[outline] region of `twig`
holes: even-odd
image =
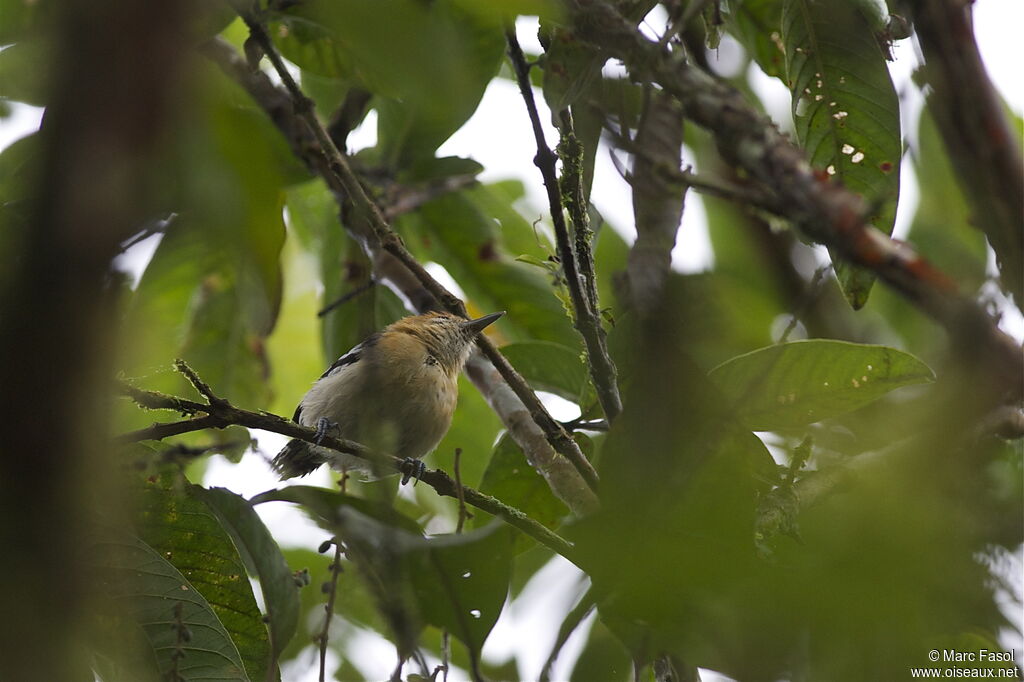
[[[364,221],[381,248],[407,268],[424,289],[445,309],[454,314],[467,317],[464,303],[438,283],[409,252],[403,245],[399,236],[388,226],[375,203],[369,198],[346,158],[337,148],[316,117],[312,101],[304,95],[289,72],[261,23],[250,14],[242,12],[242,17],[249,28],[252,38],[258,42],[273,65],[293,101],[295,114],[304,121],[318,143],[326,164],[327,178],[332,187],[344,191],[360,219]],[[598,479],[596,472],[572,438],[561,429],[526,382],[485,336],[479,335],[477,344],[526,407],[552,447],[566,457],[591,489],[596,489]],[[593,507],[596,502],[593,498],[571,499],[566,501],[577,511]],[[432,307],[427,301],[424,307]]]
[[[116,436],[115,442],[124,443],[138,442],[144,440],[158,440],[186,433],[212,428],[223,428],[223,420],[210,415],[206,415],[168,423],[155,423],[148,427]]]
[[[476,176],[471,174],[444,177],[443,179],[416,186],[409,186],[396,183],[385,189],[383,215],[389,222],[400,216],[415,211],[423,205],[439,197],[474,185],[478,182]]]
[[[211,389],[183,359],[176,359],[174,363],[174,368],[189,380],[189,381],[198,392],[209,401],[212,406],[220,403],[227,404],[224,400],[215,395]]]
[[[824,275],[831,267],[831,265],[823,265],[816,269],[811,280],[808,285],[801,300],[791,314],[791,318],[785,329],[781,335],[777,343],[781,344],[786,342],[802,316],[813,300],[817,295],[819,286],[823,279]]]
[[[537,147],[534,163],[540,171],[546,188],[558,254],[563,268],[574,311],[574,324],[583,339],[587,352],[591,374],[603,410],[610,422],[623,410],[616,382],[616,369],[607,351],[604,332],[596,305],[596,289],[593,285],[593,270],[590,255],[586,214],[586,203],[583,198],[581,174],[579,170],[579,145],[572,130],[570,117],[563,118],[563,131],[566,153],[563,163],[566,184],[572,186],[570,213],[575,219],[574,224],[577,240],[575,249],[570,239],[563,211],[563,199],[556,173],[556,156],[546,144],[529,77],[529,68],[514,31],[510,29],[506,33],[508,52],[531,123]],[[591,261],[583,267],[581,255]],[[585,249],[585,254],[578,253],[581,247]]]
[[[462,448],[456,448],[454,458],[454,471],[455,481],[458,503],[458,517],[456,529],[456,534],[461,534],[466,520],[472,516],[466,508],[465,496],[463,490],[461,475],[461,462]]]
[[[638,159],[648,162],[655,177],[689,188],[701,193],[727,200],[749,210],[751,206],[775,215],[783,215],[783,209],[780,202],[770,193],[749,185],[743,185],[704,173],[694,173],[690,167],[682,168],[666,163],[664,158],[617,131],[609,130],[618,147],[628,152]],[[617,157],[613,154],[611,158],[617,169],[626,181],[632,184],[636,179],[634,174],[625,170]]]
[[[369,281],[359,286],[334,300],[323,307],[317,313],[317,317],[323,317],[333,310],[343,305],[354,298],[366,292],[377,284],[376,280],[370,279]]]
[[[959,293],[954,281],[908,248],[866,224],[867,206],[862,198],[811,167],[805,156],[764,116],[748,105],[740,91],[663,50],[637,32],[612,6],[602,0],[573,0],[571,5],[576,33],[580,38],[602,46],[612,56],[623,60],[635,78],[655,81],[680,102],[688,119],[711,131],[725,160],[738,166],[778,197],[785,216],[817,241],[835,248],[846,260],[874,271],[878,277],[944,326],[964,354],[983,364],[993,386],[989,400],[1017,399],[1024,394],[1024,359],[1017,344],[999,329],[974,301]]]
[[[357,442],[338,438],[329,434],[318,436],[317,431],[268,412],[253,412],[235,407],[223,399],[207,404],[202,404],[158,392],[141,389],[125,384],[120,384],[122,393],[147,409],[166,409],[193,415],[208,415],[218,420],[218,429],[232,424],[274,432],[358,457],[387,467],[397,472],[401,471],[403,460],[394,456],[375,452]],[[426,471],[419,480],[432,488],[440,495],[458,499],[461,494],[466,503],[504,520],[512,526],[573,562],[577,563],[572,545],[532,518],[495,498],[465,486],[460,486],[441,469]],[[192,425],[200,424],[199,420],[191,420]]]
[[[322,630],[318,637],[319,651],[319,682],[325,682],[326,676],[326,659],[329,630],[333,614],[337,588],[338,577],[342,570],[341,564],[342,544],[335,538],[333,542],[335,549],[334,555],[331,565],[331,580],[323,586],[327,589],[328,600],[325,606],[325,618]]]

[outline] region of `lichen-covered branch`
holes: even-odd
[[[569,148],[565,150],[569,158],[563,160],[564,180],[573,187],[570,215],[574,220],[576,248],[570,238],[564,215],[562,193],[556,171],[556,156],[546,144],[529,78],[529,68],[514,32],[510,29],[506,34],[509,54],[530,119],[537,147],[534,163],[541,172],[547,193],[559,260],[564,271],[574,313],[573,318],[574,324],[584,341],[591,375],[602,408],[609,421],[613,421],[623,409],[616,381],[616,368],[608,353],[597,303],[592,260],[589,247],[589,230],[586,217],[586,206],[583,202],[582,175],[578,168],[579,149]],[[562,127],[567,143],[575,142],[570,119],[564,117]]]

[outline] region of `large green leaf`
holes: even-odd
[[[257,577],[266,608],[273,655],[275,661],[295,633],[299,611],[298,589],[293,576],[277,544],[260,518],[245,499],[224,488],[205,489],[198,486],[192,486],[189,491],[208,506],[217,516],[223,528],[229,532],[250,574]]]
[[[190,587],[198,591],[208,603],[237,649],[249,679],[265,680],[271,658],[271,651],[267,628],[257,605],[241,559],[231,537],[207,506],[168,476],[145,482],[140,495],[141,518],[138,525],[141,538],[186,578]]]
[[[769,430],[799,427],[854,410],[900,387],[928,382],[933,379],[933,372],[922,362],[910,354],[889,347],[820,339],[813,339],[774,345],[733,358],[712,370],[709,376],[732,403],[738,417],[752,430]]]
[[[495,75],[503,52],[502,23],[486,13],[470,12],[452,0],[424,3],[413,0],[381,0],[371,3],[355,0],[316,0],[292,6],[282,18],[281,42],[284,53],[302,67],[321,75],[350,79],[381,98],[377,103],[380,147],[386,164],[399,169],[420,158],[432,156],[437,147],[465,122],[474,111],[490,79]]]
[[[164,679],[175,668],[182,679],[192,682],[203,680],[265,680],[247,674],[238,648],[213,607],[194,583],[177,569],[164,552],[129,534],[105,530],[98,533],[89,550],[88,564],[95,572],[95,586],[111,602],[102,608],[104,642],[97,645],[106,664],[100,666],[106,680],[138,681],[140,674],[151,680]],[[179,650],[186,655],[175,663],[171,657]],[[144,639],[134,635],[135,628],[142,628]],[[137,653],[129,649],[131,644],[142,647]],[[175,609],[181,603],[180,624]],[[182,627],[191,635],[185,640]]]
[[[781,35],[786,51],[787,80],[792,94],[792,106],[798,139],[807,152],[812,164],[860,195],[875,209],[869,219],[872,225],[889,235],[892,231],[899,189],[899,170],[902,152],[898,98],[887,68],[885,55],[876,37],[879,20],[866,0],[855,2],[848,0],[784,0]],[[870,272],[852,267],[838,261],[836,272],[848,300],[855,309],[863,307],[875,277]]]

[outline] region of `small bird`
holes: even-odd
[[[446,313],[432,312],[401,319],[369,337],[336,360],[305,395],[296,409],[293,420],[302,425],[316,428],[320,438],[329,433],[364,444],[373,450],[405,459],[403,482],[423,474],[424,466],[420,459],[435,448],[449,428],[457,400],[457,378],[468,357],[477,334],[505,314],[499,312],[468,320]],[[374,478],[371,462],[293,438],[274,458],[272,465],[284,479],[308,474],[326,462],[342,472],[355,471]]]

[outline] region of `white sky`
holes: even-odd
[[[439,155],[472,156],[486,168],[480,179],[485,182],[517,177],[527,186],[527,214],[545,214],[546,198],[532,159],[536,148],[516,85],[497,78],[490,86],[475,116],[439,149]],[[506,607],[485,647],[484,656],[495,663],[514,655],[526,679],[536,678],[553,641],[557,627],[580,594],[582,574],[564,560],[555,560],[533,578],[517,601]],[[1021,77],[1024,53],[1019,35],[1024,26],[1024,3],[1019,0],[978,0],[974,6],[976,31],[981,52],[993,81],[1016,112],[1024,111],[1024,81]],[[631,239],[634,234],[630,191],[611,161],[606,148],[598,152],[592,198],[596,206],[615,228]],[[711,266],[712,256],[699,195],[691,192],[688,196],[678,245],[673,253],[673,266],[682,271],[698,271]],[[249,456],[234,466],[219,456],[212,458],[204,483],[225,486],[247,497],[280,485],[262,458]],[[258,512],[284,546],[313,547],[325,539],[325,533],[285,502],[260,505]],[[349,653],[367,679],[386,678],[394,666],[393,648],[371,632],[340,624],[348,629]],[[899,92],[909,94],[903,99],[905,131],[922,103],[908,80],[918,61],[911,40],[898,43],[895,62],[890,67]],[[752,87],[766,102],[769,113],[785,127],[789,127],[789,94],[784,85],[752,69],[749,76]],[[0,120],[0,149],[39,128],[42,109],[13,103],[11,116]],[[916,182],[906,163],[896,235],[904,234],[917,202]],[[574,636],[561,654],[553,679],[564,679],[581,651],[590,620]],[[539,52],[535,22],[523,18],[517,25],[520,42],[528,52]],[[373,144],[376,135],[372,117],[349,140],[355,149]],[[294,665],[285,678],[302,682],[316,680],[316,665]],[[735,69],[734,47],[726,42],[718,52],[718,68],[727,73]],[[285,441],[276,434],[258,433],[262,450],[272,455]],[[137,252],[133,269],[142,270],[157,242],[153,240]],[[1020,339],[1024,334],[1024,320],[1013,310],[1006,329]],[[301,481],[305,484],[330,485],[330,475],[324,469]],[[1010,599],[1009,613],[1020,619],[1020,589]],[[1009,574],[1020,573],[1021,551],[1009,559]],[[1022,650],[1020,636],[1007,634],[1003,644]],[[558,140],[542,110],[550,147]],[[727,678],[704,672],[704,682],[716,682]],[[573,409],[552,401],[551,406],[559,410]],[[659,22],[653,15],[648,23],[655,27]],[[464,679],[453,673],[452,682]]]

